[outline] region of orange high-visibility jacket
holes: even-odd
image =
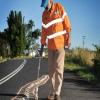
[[[48,39],[48,49],[55,50],[62,48],[64,48],[65,42],[65,41],[67,42],[70,37],[69,37],[70,35],[69,34],[71,30],[71,27],[69,19],[67,15],[67,14],[64,9],[60,3],[54,3],[49,11],[47,10],[44,11],[42,17],[42,31],[41,40],[41,44],[46,45],[46,39]]]

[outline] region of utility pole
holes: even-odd
[[[86,36],[82,36],[83,46],[83,50],[85,46],[85,40]]]

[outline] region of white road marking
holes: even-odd
[[[4,78],[0,79],[0,85],[1,85],[10,79],[14,76],[20,71],[21,71],[27,62],[25,59],[22,64],[16,69],[12,72],[6,76]]]

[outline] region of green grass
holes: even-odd
[[[87,67],[84,67],[73,63],[65,62],[65,69],[69,70],[76,73],[78,75],[84,79],[88,81],[94,81],[96,79],[94,74],[91,72],[90,71]]]
[[[21,55],[23,56],[19,56],[12,58],[0,58],[0,63],[4,62],[11,59],[21,59],[32,58],[31,56],[27,56]]]
[[[96,80],[95,76],[93,75],[95,74],[93,74],[87,70],[88,71],[79,71],[78,74],[83,78],[89,81],[91,81]]]
[[[23,56],[18,56],[12,59],[22,59],[29,58],[33,58],[31,56],[27,56],[21,55]]]
[[[2,59],[1,61],[0,59],[0,63],[7,61],[7,59]]]
[[[67,69],[71,71],[78,70],[76,69],[80,69],[80,66],[76,64],[72,63],[67,63],[69,62],[66,63],[65,61],[65,69]]]

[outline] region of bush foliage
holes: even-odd
[[[93,58],[94,64],[94,69],[95,73],[98,78],[100,77],[100,46],[94,45],[96,49],[95,56],[94,60]]]
[[[70,54],[69,52],[67,53],[66,54],[67,61],[70,62],[81,65],[82,66],[92,66],[93,64],[92,58],[93,60],[94,58],[94,52],[91,51],[87,49],[77,48],[75,50],[74,48],[71,52],[70,50]]]

